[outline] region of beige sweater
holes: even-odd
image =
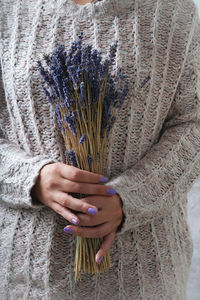
[[[1,61],[2,73],[2,91],[0,95],[0,300],[32,299],[65,300],[71,299],[100,300],[144,299],[153,300],[186,300],[185,290],[192,253],[192,243],[186,220],[186,193],[200,172],[200,26],[196,8],[191,0],[103,0],[94,4],[80,6],[69,0],[0,0]],[[63,228],[68,222],[46,206],[33,204],[30,193],[42,166],[51,161],[64,161],[63,152],[63,143],[58,130],[52,109],[43,95],[40,77],[36,67],[37,60],[42,58],[43,54],[53,50],[57,42],[64,43],[67,48],[82,30],[85,44],[91,44],[106,54],[111,43],[118,39],[117,63],[128,77],[130,86],[129,99],[131,108],[122,112],[120,120],[114,128],[109,156],[107,175],[121,197],[125,216],[125,221],[111,249],[112,267],[106,272],[97,276],[84,274],[81,282],[75,284],[73,270],[75,238],[64,233]],[[151,79],[141,90],[140,85],[149,74]]]

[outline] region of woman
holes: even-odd
[[[0,123],[1,132],[0,145],[0,212],[1,216],[0,253],[0,291],[3,299],[78,299],[82,296],[86,299],[186,299],[186,286],[192,253],[192,244],[186,218],[187,191],[200,173],[200,165],[199,84],[200,26],[197,11],[192,0],[144,0],[103,0],[99,2],[63,0],[50,0],[24,1],[0,0],[1,10],[1,53],[2,83]],[[106,55],[112,43],[118,39],[117,64],[129,78],[129,99],[132,108],[124,109],[112,133],[112,145],[109,150],[108,183],[102,175],[85,172],[63,164],[63,149],[51,108],[44,97],[37,68],[37,60],[53,50],[58,42],[69,47],[82,30],[85,44],[92,45]],[[75,283],[73,273],[75,235],[105,238],[95,258],[99,264],[109,248],[112,259],[112,267],[105,273],[98,275],[82,274],[82,281]],[[88,193],[87,197],[81,202],[70,196],[69,192]],[[149,75],[151,79],[141,88],[142,83]]]

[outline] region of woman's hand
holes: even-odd
[[[54,163],[46,165],[41,169],[40,174],[35,185],[32,190],[32,196],[47,206],[51,208],[70,222],[79,226],[68,226],[65,228],[65,232],[86,237],[103,237],[103,241],[101,247],[96,255],[96,261],[100,263],[101,259],[110,248],[115,238],[115,234],[122,221],[123,216],[120,198],[112,188],[99,183],[105,183],[108,179],[100,175],[86,171],[61,163]],[[88,195],[92,195],[81,199],[74,198],[68,193],[78,193]]]
[[[94,216],[87,215],[82,213],[78,213],[77,215],[80,221],[78,226],[74,226],[70,225],[64,228],[66,233],[77,235],[84,237],[93,238],[103,238],[103,241],[99,250],[96,256],[96,261],[101,263],[102,258],[109,249],[110,249],[115,238],[115,234],[118,228],[122,221],[123,217],[122,207],[120,197],[117,195],[109,196],[92,195],[94,196],[89,196],[81,199],[82,202],[89,204],[98,208],[98,214]]]
[[[53,209],[54,211],[62,216],[71,223],[78,225],[80,222],[79,218],[75,212],[80,212],[86,215],[95,215],[98,213],[98,209],[95,204],[89,203],[73,197],[68,193],[77,193],[89,195],[95,195],[108,196],[107,199],[111,198],[115,191],[107,186],[98,183],[105,183],[107,179],[100,175],[86,171],[61,163],[53,163],[44,166],[41,170],[39,176],[35,185],[32,190],[32,196],[47,206]]]

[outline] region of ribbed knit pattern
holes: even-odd
[[[94,4],[78,5],[71,0],[0,0],[1,61],[2,75],[0,99],[0,300],[40,299],[51,300],[74,300],[78,299],[93,300],[138,300],[142,299],[155,300],[186,300],[186,285],[192,253],[192,243],[186,219],[186,193],[200,173],[200,25],[196,8],[191,0],[103,0]],[[112,266],[105,274],[95,275],[83,274],[81,282],[75,283],[73,270],[75,238],[63,232],[63,228],[69,222],[42,204],[37,204],[31,199],[30,192],[43,165],[52,162],[64,161],[63,142],[57,126],[52,108],[43,94],[40,77],[37,68],[37,60],[42,58],[44,54],[53,51],[57,43],[66,44],[66,49],[82,30],[84,35],[84,44],[90,44],[99,49],[103,56],[108,53],[110,44],[118,39],[118,48],[116,64],[128,76],[130,90],[128,96],[130,107],[123,110],[111,136],[111,146],[109,150],[107,175],[110,179],[109,184],[115,188],[122,199],[125,220],[111,249]],[[141,88],[141,84],[150,75],[150,80]]]

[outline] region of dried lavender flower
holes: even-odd
[[[93,161],[91,156],[89,154],[88,157],[88,162],[90,169],[92,165],[92,161]]]
[[[85,142],[86,137],[86,136],[87,135],[83,134],[80,139],[79,142],[79,144],[83,144],[84,140]]]
[[[68,150],[68,154],[71,165],[76,166],[74,167],[78,167],[78,164],[76,155],[74,150],[73,149],[69,151]]]

